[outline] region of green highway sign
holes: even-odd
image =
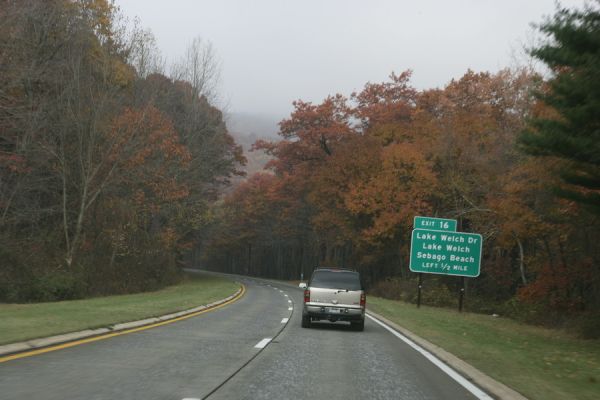
[[[457,228],[457,220],[439,218],[415,216],[413,225],[414,229],[425,229],[432,230],[447,231],[456,232]]]
[[[409,269],[413,272],[452,275],[470,277],[478,277],[480,272],[482,241],[482,236],[478,234],[457,232],[449,232],[427,229],[415,229],[412,233]]]

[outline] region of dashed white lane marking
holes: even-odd
[[[289,320],[289,318],[283,318],[281,322],[282,323],[287,323]]]
[[[273,339],[271,338],[264,338],[258,343],[253,347],[261,349],[263,348]]]
[[[293,307],[289,307],[288,310],[289,311],[293,311]]]
[[[406,343],[411,347],[421,354],[471,393],[480,400],[494,400],[489,395],[471,383],[428,351],[421,347],[411,340],[375,318],[369,315],[366,316],[381,326]]]
[[[288,303],[292,303],[292,301],[290,300],[288,300]]]
[[[284,296],[286,297],[290,297],[286,294]]]
[[[183,398],[185,399],[181,399],[184,400],[201,400],[197,398]]]

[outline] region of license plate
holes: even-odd
[[[326,311],[332,314],[338,314],[342,312],[342,309],[336,308],[327,308]]]

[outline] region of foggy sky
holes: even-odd
[[[529,23],[538,23],[555,12],[555,0],[371,0],[255,0],[153,0],[116,0],[126,17],[138,17],[142,26],[152,30],[163,53],[171,62],[181,55],[193,37],[199,36],[212,42],[222,63],[221,103],[231,111],[268,115],[280,118],[289,114],[294,99],[318,102],[329,94],[340,93],[347,95],[362,88],[366,82],[383,82],[393,72],[413,69],[413,85],[420,89],[444,86],[450,79],[462,76],[468,68],[478,71],[496,71],[504,67],[515,65],[515,58],[524,44],[529,44],[533,31]],[[560,4],[570,7],[583,5],[583,0],[562,0]]]

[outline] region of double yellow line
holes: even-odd
[[[127,334],[138,332],[188,319],[221,308],[238,300],[244,295],[246,290],[245,286],[241,284],[239,293],[231,299],[225,302],[206,309],[179,317],[139,327],[92,337],[64,343],[43,348],[14,354],[2,357],[0,357],[0,363],[50,352],[106,339]]]

